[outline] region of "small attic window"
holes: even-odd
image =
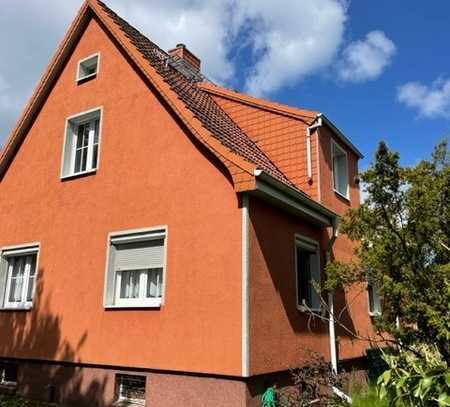
[[[100,55],[99,53],[92,55],[79,61],[78,65],[77,74],[77,82],[83,81],[87,79],[95,77],[97,74],[99,69]]]

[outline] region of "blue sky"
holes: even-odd
[[[176,0],[105,0],[109,5],[163,48],[168,49],[182,41],[202,59],[203,72],[217,83],[280,102],[323,112],[359,147],[366,157],[359,166],[364,169],[370,161],[380,139],[386,140],[391,148],[400,151],[403,164],[412,164],[429,156],[436,142],[450,134],[450,55],[448,51],[450,2],[446,0],[433,0],[425,4],[418,0],[405,2],[382,0],[376,2],[367,0]],[[9,57],[0,59],[0,146],[4,142],[67,28],[81,4],[81,0],[17,0],[0,13],[0,53]]]

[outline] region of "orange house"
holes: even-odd
[[[337,360],[353,361],[364,356],[366,344],[353,341],[333,325],[312,316],[312,312],[327,314],[314,288],[330,255],[343,260],[352,257],[352,244],[336,232],[339,218],[348,208],[359,205],[359,190],[355,179],[360,152],[323,114],[273,103],[231,91],[206,81],[200,71],[200,61],[181,44],[167,54],[98,0],[85,1],[0,155],[0,390],[15,391],[28,397],[73,405],[106,406],[116,402],[155,406],[256,406],[267,384],[277,383],[290,368],[308,362],[308,351],[317,351],[336,366]],[[371,332],[368,297],[365,292],[348,306],[346,322],[359,332]],[[340,308],[347,299],[341,294],[327,299]]]

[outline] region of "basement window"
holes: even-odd
[[[349,197],[348,165],[347,155],[345,151],[337,144],[332,140],[331,145],[332,156],[333,172],[333,186],[335,191],[340,195],[348,199]]]
[[[17,383],[17,365],[10,363],[0,363],[0,386],[16,387]]]
[[[37,271],[37,263],[39,247],[37,244],[29,246],[19,246],[2,250],[1,255],[0,280],[0,299],[1,307],[5,309],[29,309],[32,307],[35,290]]]
[[[101,54],[97,53],[81,60],[78,62],[77,77],[77,82],[83,81],[88,79],[93,78],[97,75],[99,69],[100,55]]]
[[[297,308],[302,311],[319,311],[321,307],[320,300],[319,286],[320,284],[320,252],[318,242],[303,236],[297,235],[296,238],[296,264]]]
[[[130,405],[145,405],[146,393],[146,376],[142,376],[122,374],[116,374],[116,387],[117,401],[119,404]]]
[[[62,178],[94,172],[98,168],[101,127],[101,120],[102,108],[97,108],[83,113],[78,114],[67,119],[62,168]]]
[[[166,227],[157,227],[135,232],[121,232],[110,235],[109,240],[109,257],[106,284],[106,307],[130,308],[137,307],[161,307],[164,289],[166,248],[166,237],[167,231]]]

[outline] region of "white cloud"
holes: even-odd
[[[336,0],[321,0],[299,1],[284,0],[270,1],[248,0],[239,4],[235,21],[239,28],[252,26],[252,32],[249,40],[256,59],[254,67],[247,79],[245,86],[247,91],[256,95],[264,95],[273,92],[286,85],[294,85],[305,76],[327,66],[333,59],[342,41],[346,18],[346,8],[344,3]]]
[[[420,116],[430,118],[437,118],[439,117],[450,118],[450,80],[438,79],[429,86],[418,82],[409,82],[399,87],[397,96],[399,101],[409,107],[417,109]]]
[[[376,30],[368,33],[364,40],[355,41],[349,44],[344,50],[342,54],[342,61],[339,63],[338,72],[340,79],[351,82],[361,82],[378,78],[382,74],[384,70],[391,62],[392,58],[396,51],[396,45],[381,31]]]
[[[302,1],[280,0],[175,0],[152,3],[152,7],[148,7],[148,2],[143,0],[133,1],[109,0],[108,4],[116,9],[162,47],[167,49],[179,42],[185,42],[190,49],[202,59],[205,73],[214,80],[225,83],[231,79],[237,67],[230,57],[236,47],[249,47],[253,57],[254,67],[245,80],[245,90],[256,95],[263,95],[275,91],[288,84],[293,84],[306,75],[330,63],[339,47],[343,35],[346,18],[346,7],[344,2],[339,0],[306,0]]]
[[[241,85],[246,91],[259,96],[265,96],[287,86],[293,86],[307,76],[332,65],[341,47],[347,20],[347,0],[174,0],[106,0],[108,5],[164,49],[170,49],[182,41],[202,60],[203,72],[214,81],[235,87]],[[75,15],[83,0],[15,0],[14,6],[3,7],[0,16],[0,53],[8,57],[0,59],[0,77],[5,81],[0,91],[0,145],[8,134]],[[371,33],[365,43],[374,55],[390,53],[389,48],[390,41],[375,33]],[[243,82],[237,85],[236,76]]]

